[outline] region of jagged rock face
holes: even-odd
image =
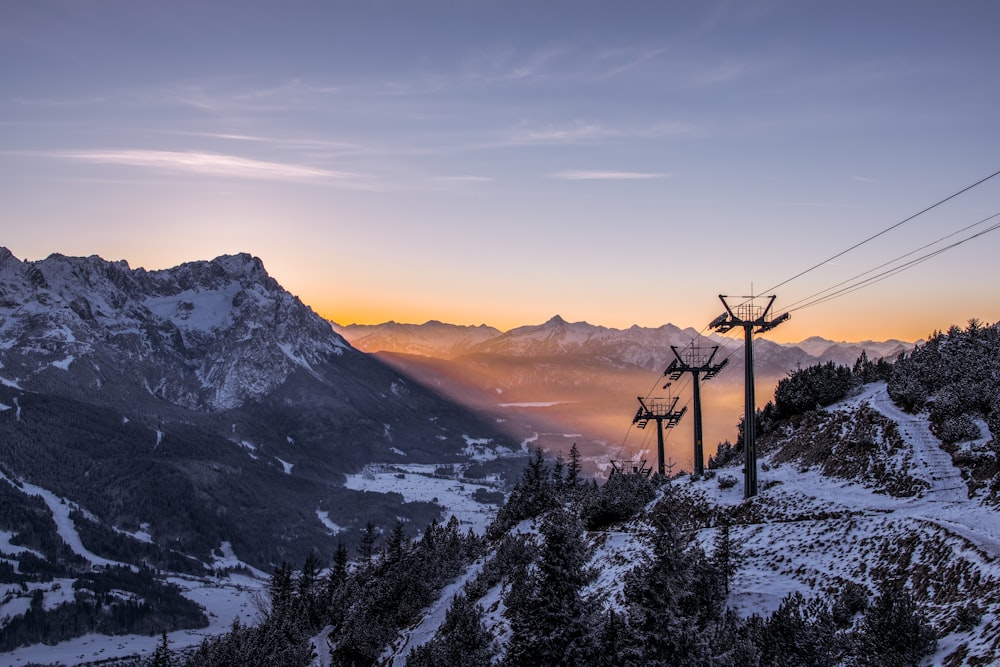
[[[0,249],[0,361],[4,378],[22,385],[49,390],[61,385],[110,395],[141,390],[182,407],[210,410],[231,408],[266,395],[300,368],[312,373],[324,362],[354,351],[327,323],[268,276],[260,260],[247,254],[231,255],[157,271],[130,268],[126,262],[108,262],[96,256],[81,258],[55,254],[37,262],[21,262],[6,249]]]

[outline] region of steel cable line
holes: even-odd
[[[800,305],[792,310],[799,310],[843,296],[885,279],[923,262],[976,238],[983,236],[1000,228],[1000,223],[996,223],[988,228],[942,248],[940,248],[920,257],[849,286],[828,295]]]
[[[799,305],[809,301],[859,278],[896,263],[920,251],[934,246],[945,240],[967,231],[1000,216],[1000,211],[979,221],[944,236],[884,263],[870,269],[813,294],[792,303],[786,307],[786,312],[791,312],[800,309]],[[992,227],[986,231],[992,231]]]
[[[836,254],[763,291],[770,292],[830,262],[918,217],[999,175],[1000,171],[996,171],[988,176],[960,190],[914,214],[888,227]]]

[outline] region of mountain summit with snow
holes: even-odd
[[[158,271],[131,268],[124,262],[106,262],[98,257],[76,258],[55,254],[36,262],[19,262],[6,248],[0,248],[0,315],[4,370],[8,380],[36,385],[72,385],[85,394],[101,396],[102,386],[140,384],[148,394],[182,407],[203,410],[233,409],[248,400],[264,397],[297,370],[311,373],[351,347],[312,311],[268,276],[260,260],[247,254],[225,256]]]
[[[92,257],[51,256],[39,261],[22,261],[0,248],[0,470],[11,484],[30,483],[82,508],[79,521],[92,521],[93,530],[139,534],[162,553],[152,559],[167,563],[172,550],[208,567],[223,542],[243,561],[264,569],[315,549],[330,554],[338,538],[353,542],[367,520],[389,523],[401,516],[420,525],[442,514],[434,502],[406,502],[397,494],[358,491],[344,487],[345,477],[372,463],[446,464],[466,462],[469,439],[509,451],[518,449],[489,423],[406,378],[371,356],[353,348],[325,321],[268,275],[260,259],[244,253],[153,271]]]

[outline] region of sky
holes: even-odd
[[[991,323],[1000,319],[1000,286],[995,269],[1000,232],[988,233],[1000,210],[1000,175],[905,223],[907,218],[1000,170],[999,3],[989,0],[648,2],[440,0],[279,1],[9,0],[0,7],[0,243],[20,259],[92,254],[152,270],[243,251],[260,257],[271,275],[316,311],[340,324],[441,321],[508,329],[561,317],[616,328],[673,324],[703,328],[723,310],[719,295],[775,295],[774,314],[790,310],[791,318],[765,335],[784,342],[816,335],[837,340],[916,339],[974,318]],[[916,259],[907,269],[853,292],[850,286]]]

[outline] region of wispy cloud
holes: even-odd
[[[495,180],[490,177],[470,175],[461,175],[459,176],[441,176],[435,177],[435,180],[443,182],[462,183],[474,183],[491,182]]]
[[[146,150],[95,150],[91,151],[64,151],[36,154],[45,157],[68,159],[99,164],[117,165],[240,178],[274,180],[357,180],[363,176],[352,172],[332,170],[303,165],[259,160],[217,153]]]
[[[590,143],[608,140],[650,140],[673,136],[690,135],[700,130],[693,125],[680,123],[659,123],[652,125],[628,126],[611,126],[579,120],[571,123],[539,126],[530,126],[526,123],[511,129],[495,141],[467,146],[471,148],[504,148],[555,145],[568,145]]]
[[[527,129],[516,132],[512,139],[516,142],[528,144],[543,143],[564,143],[597,138],[617,134],[614,131],[596,124],[590,124],[578,122],[572,125],[559,127],[550,127],[534,129]]]
[[[611,171],[591,170],[569,170],[548,174],[548,177],[563,180],[637,180],[648,179],[669,178],[673,174],[666,173],[644,172]]]

